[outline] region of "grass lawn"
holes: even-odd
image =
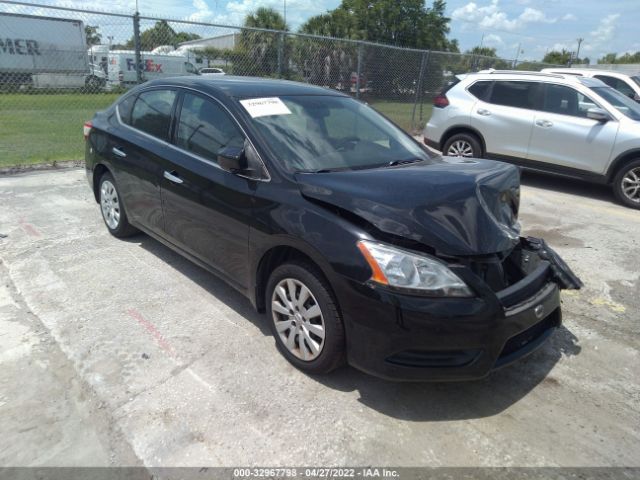
[[[374,108],[388,117],[404,129],[411,133],[413,129],[412,122],[412,115],[414,106],[413,102],[406,103],[373,99],[368,103]],[[422,121],[420,121],[420,105],[416,105],[416,123],[418,126],[414,128],[421,131],[431,114],[432,104],[430,103],[423,103],[422,110]]]
[[[70,160],[80,160],[84,158],[84,143],[82,133],[82,126],[85,121],[91,119],[96,111],[105,108],[117,98],[120,94],[93,94],[70,93],[66,94],[0,94],[0,167]],[[373,99],[369,102],[373,107],[389,117],[406,130],[411,132],[412,124],[413,102],[405,103]],[[423,104],[423,123],[431,115],[431,104]],[[416,120],[419,120],[420,108],[416,108]]]
[[[119,95],[115,94],[92,94],[71,93],[67,94],[0,94],[0,167],[68,160],[80,160],[84,158],[84,144],[82,128],[84,122],[91,119],[96,111],[104,108],[111,104]]]

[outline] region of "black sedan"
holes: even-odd
[[[475,379],[536,349],[561,324],[560,288],[580,288],[581,282],[543,240],[521,237],[517,218],[519,203],[519,173],[515,167],[495,161],[438,157],[369,106],[338,92],[294,82],[228,76],[224,77],[187,77],[152,81],[131,90],[85,125],[87,175],[109,232],[119,238],[142,231],[226,280],[266,314],[280,352],[295,366],[309,373],[327,373],[345,362],[384,378],[411,380]]]

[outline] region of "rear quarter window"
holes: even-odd
[[[452,79],[446,80],[443,86],[440,90],[440,95],[444,95],[456,85],[460,83],[460,79],[456,78],[458,77],[453,77]]]
[[[631,86],[629,85],[623,80],[613,77],[602,75],[597,75],[594,77],[602,81],[606,84],[617,90],[628,97],[633,98],[635,93]]]
[[[128,125],[131,125],[131,114],[137,95],[128,95],[120,101],[117,105],[118,113],[122,122]]]
[[[467,89],[472,95],[481,100],[485,100],[489,91],[492,81],[478,81],[473,84]]]

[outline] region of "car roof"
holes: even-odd
[[[559,73],[512,70],[485,70],[480,72],[465,74],[461,79],[476,79],[481,78],[487,80],[512,80],[516,79],[520,80],[553,81],[566,81],[567,84],[574,84],[578,83],[588,87],[601,87],[607,85],[599,79],[564,73]]]
[[[223,96],[241,98],[249,98],[292,95],[324,95],[347,96],[339,92],[325,88],[298,82],[265,78],[224,75],[204,77],[196,76],[186,76],[158,79],[146,82],[144,86],[167,85],[189,87],[217,96]]]
[[[622,72],[601,69],[597,69],[563,68],[546,68],[541,71],[547,73],[553,73],[555,72],[564,74],[583,75],[606,75],[618,78],[627,78],[633,75]]]

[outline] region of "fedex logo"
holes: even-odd
[[[163,73],[162,64],[153,63],[155,61],[148,59],[142,62],[142,70],[146,72]],[[127,64],[127,71],[136,70],[135,65],[135,60],[129,58],[126,60]]]

